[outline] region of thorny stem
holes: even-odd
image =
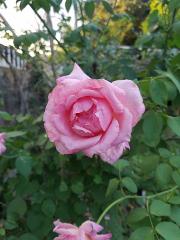
[[[170,193],[174,191],[179,187],[177,186],[174,187],[168,190],[162,192],[147,196],[130,195],[128,195],[124,197],[118,199],[113,202],[108,206],[107,206],[98,219],[97,222],[99,224],[110,209],[116,205],[124,201],[124,200],[131,199],[146,199],[146,201],[154,198],[157,197]]]

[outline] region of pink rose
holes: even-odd
[[[70,154],[82,151],[86,155],[90,157],[97,153],[105,162],[114,163],[122,154],[125,148],[129,148],[129,143],[131,135],[132,129],[140,119],[145,109],[139,89],[133,81],[129,80],[117,80],[112,83],[102,79],[92,79],[83,72],[76,63],[71,74],[57,79],[57,85],[50,94],[44,115],[45,129],[50,140],[55,144],[58,151],[62,154]]]
[[[5,142],[5,133],[0,133],[0,155],[1,155],[6,151]]]
[[[62,223],[58,220],[54,222],[55,227],[53,231],[59,234],[60,235],[53,240],[110,240],[112,236],[112,234],[96,234],[99,232],[104,228],[101,226],[91,221],[87,221],[82,224],[79,228],[71,224],[67,223]]]

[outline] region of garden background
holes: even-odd
[[[55,236],[52,232],[54,219],[59,218],[63,221],[79,224],[88,219],[96,221],[102,212],[110,203],[122,196],[125,200],[115,206],[107,213],[102,222],[106,231],[112,232],[113,236],[112,240],[180,240],[180,194],[179,190],[180,182],[180,54],[180,0],[174,0],[81,0],[17,0],[17,11],[22,11],[29,6],[41,23],[38,32],[26,31],[23,35],[18,35],[1,13],[1,8],[6,8],[6,1],[0,0],[0,33],[2,37],[13,42],[11,47],[0,46],[0,59],[3,63],[0,67],[0,132],[6,132],[6,145],[7,151],[0,158],[0,239],[7,240],[51,240]],[[45,133],[42,117],[47,101],[48,94],[55,85],[56,76],[69,74],[73,67],[73,62],[77,62],[86,73],[93,78],[102,78],[112,81],[119,79],[131,79],[139,86],[146,107],[146,111],[142,119],[134,129],[130,145],[131,149],[125,152],[119,161],[112,165],[102,162],[96,155],[92,160],[80,153],[72,155],[60,155],[49,141]],[[152,198],[129,198],[126,196],[148,196],[155,194]],[[73,26],[71,15],[63,14],[72,10],[74,22]],[[56,26],[54,27],[52,16],[56,16]],[[157,194],[166,191],[164,194]]]

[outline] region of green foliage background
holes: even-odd
[[[116,1],[80,1],[66,0],[65,4],[67,11],[73,6],[77,12],[77,17],[81,25],[74,30],[69,27],[69,18],[64,17],[60,24],[57,32],[47,26],[45,20],[43,31],[37,33],[31,32],[14,38],[14,46],[21,51],[22,56],[34,66],[33,71],[35,77],[31,92],[35,83],[41,85],[40,93],[46,95],[54,84],[52,74],[46,79],[42,73],[46,71],[39,58],[39,49],[46,51],[45,41],[52,37],[57,50],[54,58],[49,58],[48,64],[54,64],[57,75],[60,71],[66,74],[71,71],[74,59],[90,77],[98,78],[102,77],[111,81],[125,78],[134,80],[138,85],[144,98],[146,111],[142,119],[133,131],[130,151],[124,153],[123,158],[112,166],[105,163],[96,157],[90,159],[80,153],[75,155],[63,156],[58,153],[48,140],[43,127],[42,116],[39,112],[43,112],[46,101],[40,101],[39,106],[33,96],[30,100],[30,113],[13,115],[4,111],[0,111],[0,118],[5,122],[0,127],[0,132],[7,132],[7,151],[0,159],[0,239],[11,240],[48,240],[53,239],[53,221],[58,218],[64,221],[80,224],[87,219],[97,220],[102,211],[113,201],[121,197],[132,195],[144,196],[144,199],[133,199],[125,200],[110,210],[103,220],[106,232],[110,230],[113,234],[112,240],[180,240],[180,196],[179,192],[180,180],[180,97],[180,48],[180,2],[176,0],[157,0],[158,8],[150,9],[150,1],[140,1],[148,10],[147,14],[142,20],[142,24],[138,21],[139,29],[136,28],[136,15],[132,12],[116,12]],[[52,7],[56,12],[60,12],[61,0],[42,1],[38,0],[18,0],[21,11],[29,4],[37,15],[40,8],[48,13]],[[135,38],[131,44],[124,46],[129,40],[128,36],[123,36],[122,45],[111,33],[110,21],[116,21],[117,27],[127,20],[133,23],[132,28]],[[102,22],[98,17],[99,4],[108,17],[106,22]],[[148,199],[145,197],[170,189],[166,194]],[[57,35],[58,31],[62,32],[62,40],[58,39]],[[30,50],[34,52],[35,57],[29,57]]]

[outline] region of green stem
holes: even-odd
[[[157,234],[152,220],[149,208],[149,200],[147,200],[146,203],[146,208],[148,215],[151,226],[154,234],[155,237],[156,235],[156,239],[159,240],[159,238]]]
[[[177,11],[177,9],[174,9],[173,14],[172,12],[172,16],[171,23],[170,21],[168,28],[167,26],[167,30],[165,29],[166,36],[165,37],[165,44],[163,52],[163,56],[165,60],[167,58],[165,58],[167,53],[168,47],[168,41],[170,37],[170,35],[172,31],[172,27],[174,23]]]
[[[107,206],[98,219],[97,222],[99,224],[110,209],[115,206],[115,205],[120,203],[124,201],[124,200],[131,199],[143,199],[145,198],[147,200],[167,194],[174,191],[179,187],[177,186],[174,187],[168,190],[155,194],[147,196],[130,195],[128,195],[124,197],[118,199],[113,202],[108,206]]]

